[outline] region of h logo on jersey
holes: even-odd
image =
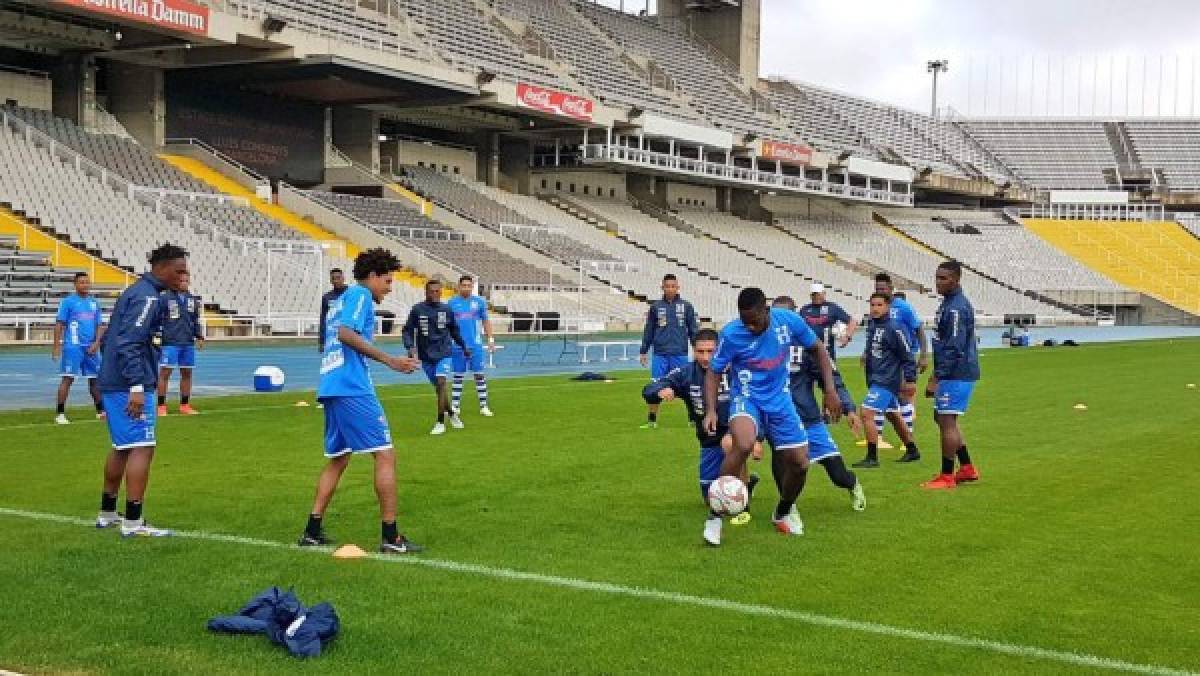
[[[797,346],[790,346],[790,356],[788,364],[790,372],[794,373],[802,370],[804,359],[804,348]]]
[[[448,319],[448,313],[440,310],[437,314],[436,320],[438,329],[445,329],[447,325]]]
[[[751,370],[740,370],[737,374],[738,379],[742,396],[749,397],[749,387],[753,376]]]
[[[785,325],[776,326],[775,332],[777,339],[781,345],[789,345],[791,342],[791,337],[789,328]]]
[[[665,328],[668,323],[666,311],[666,307],[659,307],[656,311],[657,319],[657,323],[660,328]]]
[[[677,322],[679,326],[684,326],[684,305],[681,303],[677,303],[675,306],[675,310]]]

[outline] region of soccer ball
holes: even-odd
[[[841,339],[845,334],[847,327],[846,323],[838,321],[831,328],[831,333],[834,338]]]
[[[747,489],[743,482],[738,478],[733,476],[721,476],[710,484],[708,491],[707,498],[710,507],[715,513],[727,516],[734,516],[744,511],[748,505],[749,497]]]

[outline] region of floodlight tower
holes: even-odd
[[[937,89],[939,73],[943,73],[948,71],[948,60],[944,59],[927,60],[927,72],[932,73],[932,88],[931,117],[938,118],[938,106]]]

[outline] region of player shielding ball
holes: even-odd
[[[352,455],[371,455],[374,461],[374,486],[380,509],[381,529],[380,553],[401,555],[423,550],[399,533],[396,521],[397,503],[394,451],[388,422],[371,380],[366,359],[377,361],[398,372],[411,373],[420,365],[416,359],[389,355],[374,345],[375,305],[391,292],[394,272],[401,267],[392,252],[377,247],[360,253],[354,261],[353,275],[357,283],[332,301],[322,328],[326,334],[317,395],[324,408],[324,454],[328,461],[320,475],[312,508],[298,545],[315,546],[333,544],[323,529],[323,516]]]

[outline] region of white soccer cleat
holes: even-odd
[[[157,528],[150,525],[143,520],[133,521],[123,520],[120,527],[120,531],[121,537],[165,537],[173,535],[172,531],[167,529]]]
[[[123,516],[116,512],[99,512],[95,522],[95,527],[98,529],[105,529],[123,523]]]
[[[800,536],[804,534],[804,530],[803,523],[794,505],[782,519],[772,519],[777,531],[785,535]]]
[[[479,412],[481,416],[486,417],[493,417],[494,413],[488,407],[484,406],[485,407],[481,407]]]
[[[703,539],[706,544],[713,547],[720,546],[721,542],[722,525],[722,519],[718,517],[711,517],[705,520],[703,535]]]
[[[435,424],[430,433],[432,435],[443,435],[446,431],[446,427],[444,423],[439,422]]]
[[[855,511],[864,511],[866,507],[866,497],[862,486],[861,481],[857,481],[854,487],[850,490],[852,499],[852,509]]]
[[[58,425],[66,425],[71,424],[65,414],[59,413],[55,418],[54,422]]]
[[[464,429],[464,424],[457,412],[449,417],[450,426],[455,429]]]
[[[451,410],[451,414],[455,416],[458,416],[461,412],[461,407],[459,406],[452,406]]]

